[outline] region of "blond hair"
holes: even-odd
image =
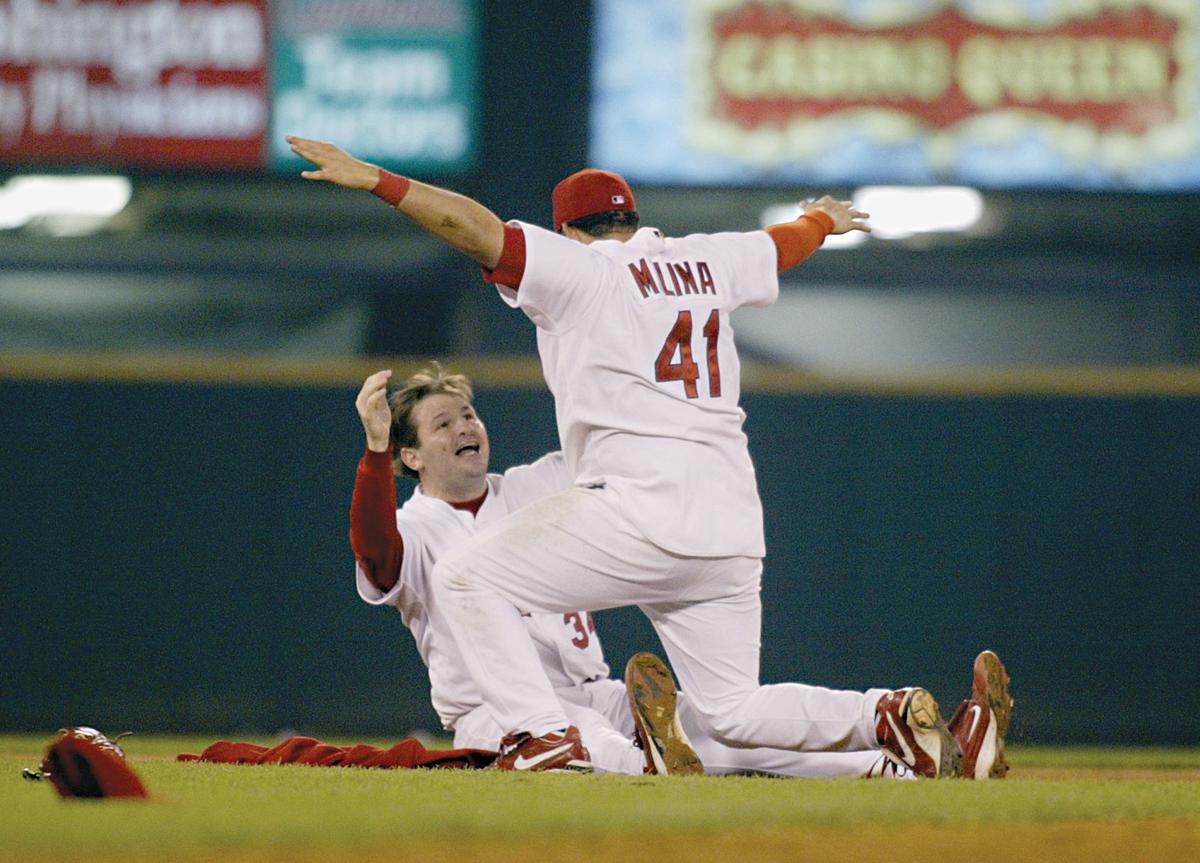
[[[392,446],[394,470],[397,476],[418,477],[418,473],[404,464],[401,458],[401,449],[419,447],[418,432],[413,422],[412,415],[417,405],[427,397],[438,394],[446,394],[459,397],[469,404],[473,404],[473,387],[468,377],[458,373],[449,373],[435,361],[408,378],[402,387],[392,392],[388,398],[391,414],[390,441]]]

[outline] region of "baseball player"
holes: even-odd
[[[413,635],[430,675],[432,701],[445,727],[455,732],[455,747],[499,750],[503,733],[482,705],[481,694],[468,675],[450,625],[438,609],[428,582],[435,562],[483,526],[529,502],[570,486],[561,452],[499,474],[488,473],[489,437],[473,406],[471,382],[436,365],[415,374],[388,397],[389,371],[377,372],[366,379],[355,402],[366,434],[366,449],[358,467],[351,508],[351,541],[356,557],[356,578],[359,595],[370,604],[395,606]],[[786,776],[889,776],[895,773],[878,753],[802,753],[764,749],[730,749],[705,736],[696,724],[685,697],[662,723],[655,742],[649,715],[662,698],[649,697],[632,710],[625,685],[610,678],[591,614],[533,614],[524,619],[545,671],[573,724],[578,725],[597,772],[640,773],[689,773],[702,771],[701,752],[711,773],[762,773]],[[654,691],[673,697],[675,684],[660,659],[642,653],[631,662],[638,680],[656,674]],[[395,477],[398,472],[420,480],[409,500],[397,511]],[[677,740],[669,746],[662,740],[678,720]],[[641,749],[631,743],[635,733],[641,741]],[[691,749],[688,732],[694,735],[696,749]]]
[[[317,166],[301,176],[372,191],[423,228],[479,262],[508,304],[523,311],[535,324],[544,374],[555,401],[558,427],[572,487],[512,512],[439,561],[431,582],[434,597],[454,629],[463,658],[489,709],[507,737],[497,764],[502,769],[552,769],[590,756],[555,694],[521,614],[638,605],[653,623],[702,727],[715,739],[730,746],[810,751],[878,750],[922,776],[958,775],[963,747],[942,719],[934,696],[922,687],[841,691],[794,683],[760,685],[760,582],[764,549],[761,506],[739,406],[740,368],[729,314],[740,306],[768,306],[778,295],[778,274],[812,255],[828,234],[867,229],[866,214],[828,196],[806,203],[798,220],[759,231],[668,238],[652,228],[641,228],[632,190],[620,175],[589,169],[573,174],[554,188],[554,232],[523,222],[504,222],[475,200],[381,170],[325,143],[290,137],[291,149]],[[984,693],[987,704],[1009,699],[1006,690]]]

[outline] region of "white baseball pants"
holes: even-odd
[[[765,747],[803,751],[858,751],[878,748],[874,730],[874,707],[885,690],[851,692],[797,684],[759,685],[761,560],[750,558],[690,558],[667,552],[645,539],[620,511],[619,497],[613,489],[576,487],[529,505],[491,525],[434,567],[433,592],[456,633],[465,661],[498,725],[507,732],[528,731],[536,737],[570,723],[547,678],[520,614],[532,612],[562,612],[638,605],[653,623],[683,690],[687,692],[697,725],[718,742],[735,747]]]
[[[879,749],[839,752],[805,752],[768,748],[734,748],[718,742],[700,725],[686,692],[681,690],[678,696],[677,709],[681,724],[709,775],[758,774],[795,778],[862,778],[873,770],[878,774],[883,756]],[[573,689],[557,688],[557,695],[567,706],[568,718],[580,728],[584,742],[588,747],[598,772],[630,772],[607,767],[623,755],[621,748],[614,748],[610,738],[578,723],[570,705],[576,703],[593,708],[587,712],[600,715],[618,731],[620,741],[633,737],[634,724],[624,684],[617,680],[607,679],[588,683]],[[639,748],[632,772],[641,774],[645,759]]]

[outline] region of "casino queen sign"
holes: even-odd
[[[1002,2],[775,0],[695,0],[682,21],[680,102],[686,106],[677,140],[680,149],[662,164],[706,163],[715,180],[759,177],[913,181],[953,178],[989,185],[1148,185],[1147,176],[1176,176],[1164,186],[1200,187],[1200,109],[1196,66],[1200,48],[1197,0],[1009,0]],[[668,171],[646,165],[658,180],[671,181]],[[631,167],[616,151],[612,168]],[[634,167],[632,176],[649,179]]]

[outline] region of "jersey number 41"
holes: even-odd
[[[681,310],[655,361],[655,379],[659,382],[683,381],[687,399],[699,398],[698,382],[701,372],[693,357],[692,345],[693,325],[691,310]],[[708,396],[716,398],[721,396],[721,383],[718,350],[718,341],[720,322],[719,309],[712,309],[702,330],[706,346],[706,358],[709,383]]]

